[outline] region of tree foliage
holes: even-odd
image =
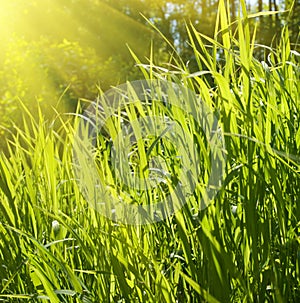
[[[2,4],[0,15],[0,36],[2,40],[2,48],[0,52],[0,109],[2,113],[1,126],[8,127],[12,122],[17,123],[21,114],[18,99],[34,110],[38,104],[43,108],[48,109],[54,106],[61,100],[59,110],[68,111],[74,109],[79,98],[93,99],[97,97],[99,86],[103,90],[127,80],[140,79],[140,74],[128,49],[128,45],[142,61],[146,62],[152,46],[152,57],[157,64],[174,63],[180,59],[191,72],[206,68],[197,62],[190,46],[186,26],[192,24],[197,31],[209,37],[215,37],[214,29],[218,4],[217,0],[90,0],[62,0],[58,2],[48,0],[30,1],[13,0]],[[277,44],[276,35],[284,25],[289,25],[291,45],[296,44],[299,33],[299,0],[257,0],[257,3],[250,1],[247,7],[250,12],[285,10],[285,13],[253,18],[248,22],[252,22],[252,31],[257,24],[257,43],[265,45]],[[229,7],[229,20],[235,28],[234,20],[239,16],[239,1],[231,0]],[[255,49],[256,55],[262,60],[266,60],[266,50]],[[173,58],[168,54],[179,53],[180,58]]]

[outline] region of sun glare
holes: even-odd
[[[16,18],[17,12],[14,8],[14,7],[10,1],[1,0],[0,3],[0,36],[2,47],[6,44],[13,30],[14,24],[13,20],[17,19]]]
[[[96,1],[91,5],[92,1],[34,0],[23,1],[19,0],[0,0],[0,39],[1,43],[0,54],[1,101],[7,109],[12,104],[16,104],[18,99],[22,99],[27,105],[32,106],[38,101],[50,107],[55,104],[67,87],[69,91],[66,97],[68,103],[73,102],[80,98],[95,98],[98,92],[97,87],[99,83],[107,87],[119,81],[120,64],[113,63],[114,57],[118,57],[127,62],[131,57],[126,44],[128,44],[138,55],[147,48],[146,41],[150,41],[150,30],[144,25],[102,1]]]

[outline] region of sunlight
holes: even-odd
[[[95,98],[98,93],[97,85],[100,85],[106,89],[119,81],[122,64],[126,64],[132,59],[126,43],[140,56],[148,52],[151,36],[151,30],[141,23],[102,1],[79,1],[51,0],[29,1],[14,0],[10,1],[0,0],[0,38],[1,42],[0,59],[0,106],[4,117],[1,122],[6,124],[9,119],[16,119],[15,114],[19,98],[33,109],[37,103],[43,104],[44,108],[51,111],[67,87],[68,90],[64,97],[64,103],[73,106],[79,98]]]
[[[11,1],[0,0],[0,36],[2,47],[6,47],[5,46],[11,34],[14,29],[14,25],[12,20],[15,20],[17,16],[17,12],[14,8],[14,6]],[[2,52],[1,55],[3,55]]]
[[[38,39],[43,35],[55,41],[61,41],[65,39],[72,41],[78,41],[82,44],[95,47],[100,54],[107,55],[118,47],[123,52],[127,51],[126,46],[126,42],[138,51],[144,48],[144,44],[145,40],[141,39],[146,35],[150,38],[150,30],[144,25],[107,4],[101,1],[95,2],[92,8],[89,1],[76,4],[76,2],[54,1],[45,0],[37,1],[30,0],[25,2],[18,0],[7,1],[0,0],[0,39],[7,41],[12,34],[32,40]]]

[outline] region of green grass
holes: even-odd
[[[146,225],[126,225],[111,221],[92,208],[84,198],[74,177],[72,150],[75,120],[67,122],[58,115],[54,123],[43,122],[42,113],[37,123],[28,111],[24,120],[24,129],[18,129],[7,154],[0,154],[0,302],[239,302],[296,302],[300,300],[300,197],[299,150],[300,146],[299,53],[291,50],[287,29],[283,28],[280,44],[274,48],[266,48],[266,62],[259,62],[253,55],[256,45],[243,4],[240,19],[231,26],[224,3],[220,1],[219,11],[214,40],[202,35],[189,25],[190,41],[199,65],[199,72],[191,74],[176,55],[177,66],[167,64],[168,70],[159,68],[150,60],[147,66],[139,63],[146,79],[165,79],[182,85],[199,94],[208,107],[218,116],[226,143],[226,173],[222,188],[207,208],[201,210],[202,191],[200,186],[179,212],[163,221]],[[108,183],[116,195],[124,195],[126,203],[154,203],[169,192],[179,180],[168,178],[165,185],[149,191],[129,189],[116,179],[110,165],[111,146],[105,135],[98,139],[98,150],[95,158],[104,182]],[[207,143],[193,119],[187,114],[161,104],[152,104],[148,109],[129,106],[124,109],[128,121],[135,121],[135,115],[166,115],[179,122],[193,139],[202,163],[193,163],[200,170],[211,168],[210,160],[205,158]],[[163,155],[168,169],[175,176],[180,169],[176,149],[170,142],[151,137],[132,147],[131,170],[141,177],[149,157]],[[122,126],[121,119],[123,114],[119,113],[107,126],[110,133],[119,131]],[[204,172],[201,180],[208,180]]]

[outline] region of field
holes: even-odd
[[[151,53],[147,65],[132,53],[144,76],[143,83],[154,81],[173,83],[166,103],[159,94],[163,87],[158,86],[155,96],[159,102],[142,103],[138,98],[117,111],[107,122],[103,131],[97,133],[95,146],[86,154],[83,146],[74,154],[75,139],[82,116],[80,107],[76,114],[68,116],[58,113],[54,121],[46,121],[41,112],[37,120],[25,105],[23,128],[17,128],[8,145],[8,151],[0,155],[0,302],[245,302],[300,302],[300,296],[300,144],[299,53],[296,46],[290,44],[288,30],[283,28],[278,46],[273,48],[255,44],[255,29],[249,27],[249,21],[259,15],[247,15],[245,6],[241,4],[241,15],[237,22],[230,24],[224,2],[220,1],[214,40],[198,32],[192,25],[187,25],[190,41],[200,72],[190,73],[176,53],[172,59],[178,64],[156,66]],[[99,202],[90,190],[96,189],[90,163],[94,163],[100,179],[109,190],[111,196],[100,193],[110,212],[114,210],[110,198],[121,199],[123,204],[153,206],[162,199],[170,197],[168,206],[179,203],[178,211],[141,216],[144,221],[129,220],[130,215],[117,211],[116,216],[104,215],[103,209],[91,204]],[[207,111],[214,114],[218,123],[220,145],[215,151],[200,121],[207,118],[208,127],[214,127],[197,102],[182,109],[176,101],[176,86],[185,88],[205,104]],[[146,124],[143,129],[135,123],[139,117],[163,117],[167,129],[153,135]],[[208,193],[209,176],[216,169],[221,172],[219,186],[211,197]],[[119,152],[127,164],[122,162],[117,168],[111,165],[113,156],[117,149],[112,143],[120,143]],[[142,139],[132,143],[130,135],[116,136],[130,125],[133,135]],[[176,122],[175,134],[163,137],[171,127],[170,121]],[[263,60],[257,60],[253,54],[258,47],[264,55]],[[159,183],[156,187],[151,187],[148,180],[152,177]],[[104,114],[110,112],[99,98]],[[85,155],[91,155],[90,161],[80,162]],[[184,192],[182,184],[194,190]],[[126,89],[134,96],[130,83]],[[151,166],[150,159],[160,162]]]

